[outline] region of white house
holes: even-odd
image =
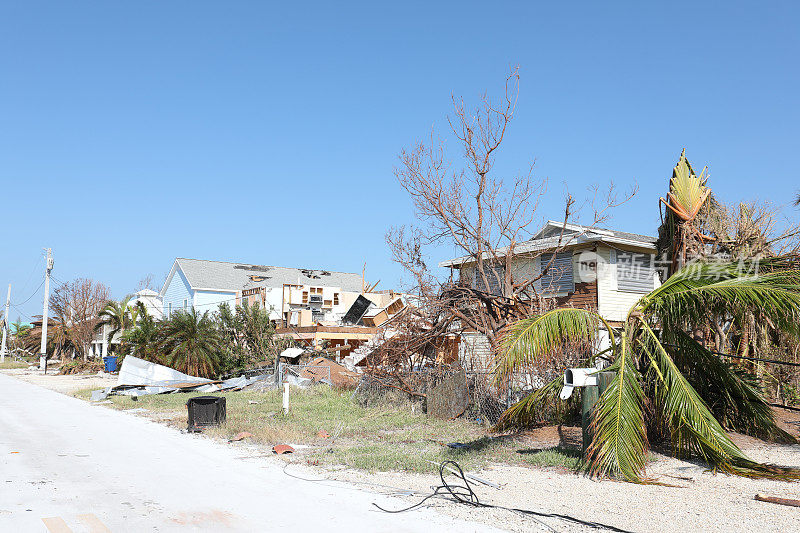
[[[176,258],[160,293],[164,316],[168,317],[177,310],[216,311],[221,303],[227,303],[232,307],[246,299],[249,304],[258,304],[270,310],[272,320],[297,325],[328,320],[335,320],[346,312],[364,288],[364,280],[362,274],[334,272],[329,271],[182,258]]]
[[[544,266],[551,264],[550,270],[533,285],[542,296],[553,299],[556,307],[576,307],[594,310],[614,326],[625,320],[633,305],[644,295],[661,285],[657,270],[655,238],[644,235],[553,221],[549,221],[531,240],[516,245],[511,263],[513,283],[517,284],[538,276]],[[500,293],[505,273],[505,266],[486,267],[488,285],[476,275],[476,262],[469,256],[441,262],[439,266],[458,270],[458,279],[490,293]],[[462,340],[462,349],[478,353],[478,360],[488,360],[488,344],[483,336],[466,334]],[[553,250],[564,247],[554,258]],[[502,258],[506,250],[500,249],[497,254]]]
[[[150,316],[157,320],[163,319],[163,304],[162,299],[159,293],[150,289],[144,289],[135,293],[129,302],[129,306],[136,306],[140,301]]]
[[[139,301],[143,304],[146,310],[154,319],[158,320],[163,317],[162,302],[159,293],[149,289],[144,289],[135,293],[128,302],[128,307],[132,309]],[[105,325],[97,331],[94,338],[90,344],[89,351],[90,356],[97,357],[105,357],[113,346],[120,343],[121,339],[121,333],[116,333],[110,340],[109,337],[112,327]]]

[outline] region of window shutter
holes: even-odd
[[[572,252],[563,252],[557,254],[549,269],[540,280],[540,285],[545,295],[552,295],[558,293],[565,293],[574,292],[574,282]],[[550,262],[553,257],[553,253],[541,254],[540,261],[542,271]]]
[[[490,294],[499,295],[503,295],[503,289],[505,270],[502,265],[493,267],[485,264],[484,269],[488,284],[488,288],[486,285],[483,278],[476,267],[474,271],[473,287],[479,290]]]
[[[620,251],[616,253],[617,281],[618,290],[626,292],[647,293],[654,289],[654,256],[649,254]]]

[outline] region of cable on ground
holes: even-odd
[[[552,527],[539,521],[534,517],[549,518],[555,518],[575,524],[579,524],[597,529],[601,529],[623,533],[630,533],[629,531],[612,526],[596,522],[586,521],[567,515],[555,513],[547,513],[483,503],[478,498],[460,466],[457,462],[451,460],[441,463],[439,471],[441,485],[434,487],[434,492],[427,495],[418,502],[408,507],[395,510],[385,509],[374,503],[375,507],[384,512],[391,513],[401,513],[418,508],[431,498],[442,497],[458,503],[478,508],[489,508],[500,509],[521,514],[532,518],[552,531],[554,531]],[[448,466],[457,471],[456,475],[464,485],[450,484],[445,478]]]

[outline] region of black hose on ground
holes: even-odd
[[[478,498],[460,466],[457,462],[450,460],[442,463],[439,470],[441,485],[435,487],[433,492],[425,496],[418,502],[408,507],[395,510],[385,509],[374,503],[375,507],[384,512],[391,513],[400,513],[416,509],[432,498],[439,497],[449,497],[455,502],[478,508],[492,508],[510,511],[533,517],[548,518],[554,518],[594,528],[623,533],[632,533],[628,531],[612,526],[596,522],[586,521],[567,515],[555,513],[547,513],[483,503]],[[445,478],[448,465],[457,471],[456,475],[464,484],[450,484]]]

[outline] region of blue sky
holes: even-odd
[[[548,195],[538,211],[542,219],[559,217],[565,184],[580,199],[592,184],[639,185],[639,195],[614,214],[609,226],[629,231],[654,234],[658,223],[657,197],[664,195],[670,172],[683,146],[695,167],[710,166],[712,188],[723,201],[760,198],[786,206],[786,216],[797,218],[798,210],[787,206],[798,189],[800,10],[793,2],[745,3],[486,2],[316,3],[220,2],[30,2],[4,2],[0,8],[0,213],[4,235],[0,265],[0,295],[9,281],[14,285],[12,318],[41,313],[42,247],[53,247],[57,280],[86,276],[106,283],[119,298],[150,273],[160,282],[177,256],[360,272],[366,262],[367,277],[387,288],[398,284],[402,272],[391,262],[383,236],[389,227],[413,222],[412,205],[392,176],[399,152],[444,123],[452,92],[474,102],[483,91],[498,96],[509,65],[520,64],[521,88],[517,115],[498,160],[497,171],[510,176],[536,159],[536,177],[549,179]],[[451,253],[443,248],[433,262]]]

